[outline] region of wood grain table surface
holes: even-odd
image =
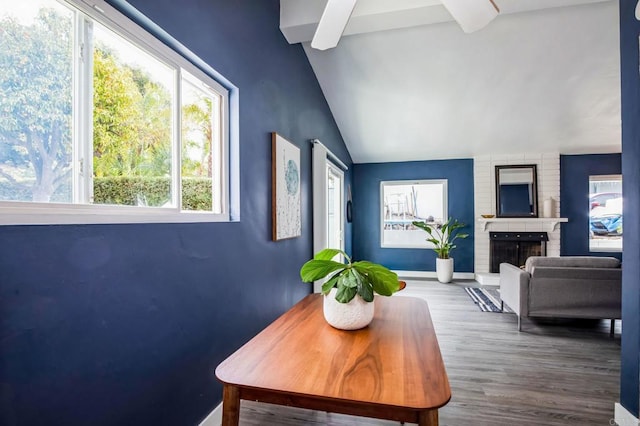
[[[427,304],[424,300],[410,297],[376,297],[374,319],[368,327],[357,331],[336,330],[325,322],[322,311],[322,295],[312,294],[302,300],[219,365],[216,370],[216,377],[224,384],[223,407],[223,425],[238,425],[240,400],[244,399],[361,416],[417,423],[421,425],[438,425],[437,409],[446,404],[452,395]]]

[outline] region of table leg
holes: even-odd
[[[225,384],[223,390],[223,407],[222,426],[238,426],[239,423],[240,407],[239,388],[235,386]]]
[[[423,411],[419,413],[419,419],[418,426],[439,426],[438,413],[438,409]]]

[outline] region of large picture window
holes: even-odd
[[[95,220],[120,222],[228,220],[228,91],[212,78],[103,2],[91,8],[80,2],[48,0],[23,0],[0,4],[0,110],[4,118],[0,122],[0,223],[91,223]],[[99,220],[100,215],[110,219]]]
[[[623,220],[622,175],[598,175],[600,176],[589,176],[589,203],[588,207],[589,213],[589,249],[593,252],[621,252],[623,241]]]
[[[389,181],[381,182],[381,246],[389,248],[433,248],[432,244],[426,241],[427,236],[424,231],[412,225],[412,221],[424,221],[433,225],[442,225],[447,219],[447,180],[419,180],[417,181]]]

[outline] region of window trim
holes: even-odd
[[[619,247],[600,247],[592,246],[593,239],[591,236],[591,220],[590,209],[588,215],[587,231],[589,236],[588,241],[588,249],[589,253],[622,253],[624,246],[624,233],[621,235]],[[591,184],[592,180],[597,181],[623,181],[623,177],[621,173],[620,174],[592,175],[588,175],[588,183]],[[622,202],[624,207],[624,199],[621,194]],[[624,219],[624,213],[623,215],[623,221]],[[589,194],[587,194],[589,199]]]
[[[239,220],[239,182],[234,182],[239,176],[237,122],[230,122],[238,119],[237,88],[208,65],[131,6],[123,2],[112,1],[119,9],[101,0],[56,0],[79,11],[78,21],[85,19],[84,15],[100,23],[157,59],[175,69],[175,99],[172,117],[174,121],[172,149],[172,188],[175,183],[179,187],[172,191],[172,199],[181,202],[180,173],[181,163],[180,92],[183,72],[195,77],[220,98],[219,116],[215,118],[220,123],[220,136],[219,151],[222,157],[217,167],[220,178],[217,183],[213,182],[212,190],[219,189],[220,203],[220,212],[182,210],[178,207],[153,207],[114,205],[59,203],[47,203],[12,201],[0,201],[0,225],[57,224],[149,223],[229,222]],[[79,43],[74,43],[73,67],[77,68],[77,59],[79,52]],[[74,125],[74,132],[82,133],[91,130],[85,124],[78,126]],[[77,167],[77,156],[82,154],[74,147],[72,167]],[[82,100],[80,96],[74,96],[74,108],[81,107]],[[85,26],[74,26],[75,34],[86,31]],[[88,189],[84,183],[77,187],[84,194]]]

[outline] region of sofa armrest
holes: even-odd
[[[511,264],[505,263],[500,263],[500,294],[501,300],[509,306],[520,317],[528,315],[528,307],[527,303],[530,274],[527,272]]]

